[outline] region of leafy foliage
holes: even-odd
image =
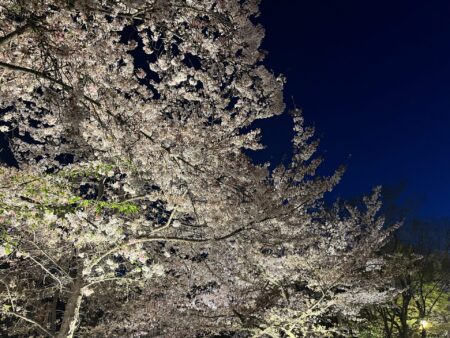
[[[368,336],[373,335],[377,332],[378,336],[393,337],[409,337],[414,334],[425,336],[444,336],[450,328],[450,324],[448,316],[450,294],[448,290],[449,282],[449,266],[448,253],[442,252],[436,252],[421,256],[409,251],[398,253],[392,257],[390,264],[392,269],[396,271],[396,283],[402,292],[387,303],[369,307],[365,312],[367,322],[361,334]]]

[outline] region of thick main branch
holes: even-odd
[[[70,291],[71,292],[65,308],[63,320],[60,329],[58,333],[57,338],[63,338],[72,337],[79,319],[79,313],[83,296],[82,292],[83,282],[83,268],[81,264],[77,268],[77,275],[75,280]]]

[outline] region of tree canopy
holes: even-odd
[[[264,52],[259,49],[265,31],[256,23],[259,1],[189,0],[104,0],[82,1],[60,0],[2,0],[0,6],[0,88],[1,130],[8,138],[14,162],[1,168],[0,206],[1,332],[5,336],[96,337],[193,337],[225,333],[258,337],[330,336],[342,330],[339,317],[354,318],[365,305],[384,302],[396,292],[379,252],[391,232],[379,215],[379,188],[365,199],[362,209],[341,203],[327,207],[322,196],[337,184],[344,170],[340,169],[329,178],[315,175],[321,160],[314,156],[317,146],[312,128],[305,127],[300,110],[290,112],[295,123],[292,163],[269,170],[268,165],[255,165],[245,154],[244,149],[261,149],[258,130],[243,132],[256,120],[283,113],[283,77],[275,75],[263,66]]]

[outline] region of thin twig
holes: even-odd
[[[4,284],[7,290],[8,296],[10,300],[11,306],[13,310],[14,311],[15,311],[15,307],[14,302],[11,295],[9,288],[7,283],[2,280],[0,280],[0,282]]]
[[[26,256],[29,258],[38,265],[46,272],[55,280],[59,283],[60,287],[60,291],[61,289],[62,291],[63,287],[61,280],[52,273],[41,263],[34,258],[31,254],[27,253],[26,252]]]
[[[46,329],[41,325],[35,321],[31,319],[16,313],[15,312],[5,311],[3,313],[17,317],[35,325],[42,331],[46,333],[47,335],[51,337],[55,337],[51,332]]]

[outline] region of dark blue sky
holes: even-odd
[[[421,207],[415,211],[418,217],[450,217],[450,0],[421,1],[417,0],[402,1],[320,0],[262,0],[260,19],[267,33],[262,47],[269,52],[265,64],[276,73],[287,75],[286,102],[290,105],[292,95],[297,106],[302,108],[308,125],[314,125],[321,142],[320,153],[326,161],[320,172],[328,173],[341,164],[348,165],[347,173],[334,194],[349,198],[369,192],[373,186],[406,184],[405,196],[422,200]],[[257,160],[279,161],[282,155],[289,152],[290,120],[285,116],[256,123],[264,132],[263,142],[270,147],[256,156]]]

